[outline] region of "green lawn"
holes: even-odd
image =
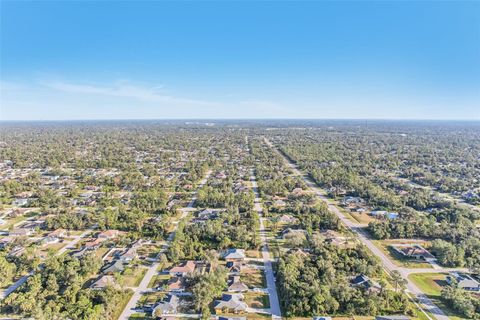
[[[123,273],[121,277],[121,281],[124,286],[129,287],[136,287],[139,285],[143,278],[147,270],[146,268],[142,268],[137,266],[138,267],[127,268]]]
[[[446,285],[445,279],[447,274],[443,273],[417,273],[409,275],[409,279],[414,282],[417,287],[425,293],[439,308],[443,310],[448,317],[452,320],[464,320],[466,319],[460,316],[453,310],[446,306],[441,298],[441,292],[442,286]]]
[[[245,300],[249,307],[256,308],[269,308],[270,306],[268,294],[262,293],[252,292],[248,292],[244,294]]]
[[[242,271],[241,276],[241,281],[245,283],[248,287],[253,288],[255,287],[264,288],[266,287],[266,279],[262,270],[250,269],[252,270]]]

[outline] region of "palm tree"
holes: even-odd
[[[407,281],[406,281],[398,270],[395,270],[391,272],[391,280],[394,285],[396,292],[400,288],[404,289],[406,287]]]

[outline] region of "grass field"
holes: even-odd
[[[266,286],[266,281],[265,276],[262,270],[250,269],[241,272],[241,281],[245,283],[248,287],[253,288],[257,287],[258,288],[265,288]]]
[[[437,306],[444,311],[447,316],[452,320],[464,320],[465,318],[460,317],[457,313],[446,306],[441,298],[441,293],[442,287],[446,284],[445,280],[447,273],[414,273],[409,276],[410,280],[431,299],[432,299]]]
[[[141,268],[137,266],[132,268],[127,268],[123,273],[121,277],[121,281],[124,286],[129,287],[137,287],[140,283],[144,276],[147,270],[146,268]]]
[[[249,307],[256,308],[269,308],[270,306],[268,294],[262,293],[252,292],[248,292],[244,294],[245,300]]]

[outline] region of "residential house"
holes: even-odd
[[[67,237],[67,230],[59,228],[53,231],[48,234],[48,237],[57,238],[63,238]]]
[[[105,239],[100,238],[89,241],[84,244],[84,246],[85,248],[89,250],[94,250],[98,249],[105,240]]]
[[[375,210],[370,212],[370,215],[376,218],[384,218],[392,220],[398,218],[399,216],[399,214],[395,212],[391,212],[380,210]]]
[[[479,292],[480,290],[480,282],[469,274],[457,272],[452,272],[446,279],[447,283],[452,284],[450,285],[456,284],[456,286],[463,289],[467,291],[472,291]]]
[[[117,230],[108,230],[101,232],[97,237],[100,239],[107,239],[105,240],[113,239],[117,237],[121,234],[121,232]]]
[[[179,305],[179,300],[178,296],[170,294],[168,294],[162,301],[155,306],[152,312],[152,316],[157,317],[161,317],[165,315],[170,315],[175,314],[177,313],[177,309]]]
[[[223,258],[228,262],[239,262],[244,261],[246,257],[244,249],[229,249],[224,253]]]
[[[403,256],[409,258],[419,259],[427,261],[433,261],[437,259],[427,250],[420,245],[418,244],[396,244],[391,246],[394,250]]]
[[[247,311],[248,305],[243,301],[244,297],[243,295],[238,293],[231,294],[223,293],[221,300],[216,300],[214,304],[214,309],[217,314],[226,313],[233,313],[237,314],[240,313],[244,313]]]
[[[184,262],[179,265],[174,267],[169,270],[169,274],[172,276],[176,276],[181,277],[185,276],[186,274],[194,272],[196,268],[196,264],[195,261],[193,261],[189,260],[189,261]]]
[[[239,275],[241,271],[243,268],[243,262],[239,261],[229,261],[226,263],[226,267],[229,273],[235,275]]]
[[[120,259],[125,262],[129,262],[137,258],[138,257],[137,248],[133,246],[129,248],[120,256]]]
[[[26,206],[30,204],[31,200],[30,198],[17,198],[12,202],[12,206],[15,206],[22,207]]]
[[[296,229],[288,228],[284,230],[283,230],[281,234],[283,239],[289,238],[289,237],[301,234],[302,235],[306,235],[306,230],[300,229]]]
[[[112,286],[114,287],[118,286],[115,281],[115,280],[114,276],[110,275],[103,275],[90,286],[91,289],[97,289],[95,290],[103,289],[108,286]]]
[[[4,248],[10,244],[12,244],[14,242],[15,238],[10,236],[8,236],[6,237],[0,238],[0,248]]]
[[[35,231],[31,228],[16,228],[11,231],[10,231],[9,235],[14,237],[29,236],[33,234],[34,232]]]
[[[362,274],[355,277],[350,281],[352,287],[360,287],[365,289],[369,291],[379,292],[381,289],[380,285],[376,282],[372,280],[367,276]]]
[[[204,209],[206,210],[203,210],[197,214],[197,218],[203,220],[207,220],[215,218],[217,216],[217,212],[213,210],[209,209]]]
[[[25,247],[17,245],[12,248],[8,254],[8,256],[17,257],[21,256],[25,251],[26,250]]]
[[[103,267],[102,266],[101,272],[104,274],[112,274],[116,273],[123,272],[125,268],[125,264],[123,261],[119,260],[116,260],[108,264]]]
[[[240,276],[238,275],[234,275],[236,276],[231,277],[228,282],[228,291],[231,292],[245,292],[249,289],[247,285],[240,281]]]
[[[171,277],[168,281],[166,285],[166,290],[170,292],[184,292],[185,290],[185,281],[183,277]]]
[[[294,223],[298,220],[292,216],[287,214],[283,214],[282,217],[281,215],[278,221],[282,223]]]

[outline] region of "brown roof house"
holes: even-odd
[[[169,274],[172,276],[176,276],[181,277],[185,276],[186,274],[194,272],[196,268],[196,264],[195,261],[193,261],[189,260],[189,261],[184,262],[179,265],[174,267],[169,270]]]
[[[108,286],[114,287],[118,287],[118,283],[117,285],[114,278],[114,276],[108,275],[104,275],[102,276],[90,286],[91,289],[95,289],[98,290],[106,288]]]
[[[231,292],[245,292],[249,289],[247,285],[240,281],[240,276],[236,275],[230,278],[228,285],[228,291]]]
[[[427,261],[435,261],[436,259],[432,254],[420,245],[418,244],[394,244],[396,245],[392,245],[392,248],[400,254],[405,257],[410,258],[419,259]]]

